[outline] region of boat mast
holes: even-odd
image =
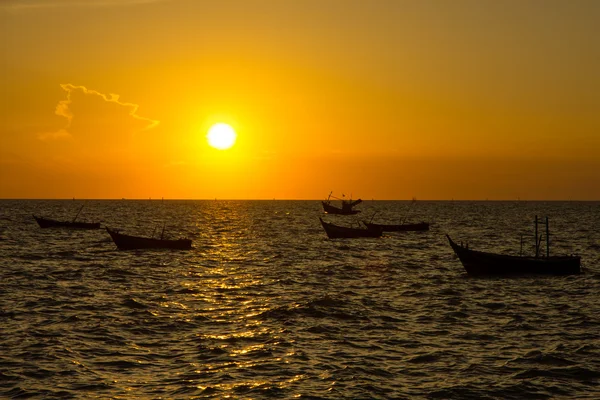
[[[409,208],[406,214],[401,222],[401,224],[403,224],[405,223],[412,208],[412,207],[416,202],[416,197],[413,197],[411,203],[410,202]]]
[[[521,233],[520,238],[520,256],[524,255],[523,254],[523,236]]]
[[[537,258],[539,255],[539,251],[538,232],[538,218],[536,214],[535,219],[535,257]]]
[[[549,257],[549,231],[548,220],[548,216],[546,216],[546,222],[545,220],[546,226],[546,257]]]
[[[83,204],[75,216],[72,222],[74,223],[76,220],[78,216],[82,210],[85,204]]]

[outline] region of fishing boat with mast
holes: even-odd
[[[150,249],[171,249],[188,250],[192,248],[192,243],[191,239],[184,238],[176,239],[164,239],[164,225],[162,232],[159,238],[150,237],[143,237],[124,234],[119,232],[119,230],[106,227],[106,229],[113,241],[119,250]]]
[[[342,194],[342,198],[338,198],[333,196],[331,191],[326,201],[321,201],[324,211],[329,214],[346,215],[352,215],[362,212],[359,210],[352,209],[354,207],[362,202],[362,200],[358,199],[354,201],[344,199]],[[331,199],[341,200],[341,207],[336,206],[332,204]]]
[[[343,226],[324,221],[320,216],[319,219],[329,239],[346,238],[363,238],[367,237],[376,238],[381,237],[383,232],[382,230],[378,228]]]
[[[465,246],[456,243],[447,235],[450,245],[469,275],[479,276],[492,275],[518,275],[531,274],[554,275],[569,275],[581,273],[581,257],[576,255],[550,256],[550,246],[548,220],[547,216],[545,222],[546,231],[545,235],[546,243],[546,254],[542,257],[540,249],[542,235],[538,235],[538,219],[536,215],[535,220],[535,235],[536,239],[534,256],[510,255],[479,251],[469,249],[468,244]]]
[[[58,228],[81,229],[99,229],[101,224],[98,222],[91,222],[77,221],[77,219],[82,210],[84,206],[82,205],[72,221],[67,221],[57,220],[40,216],[33,215],[33,217],[41,228]]]

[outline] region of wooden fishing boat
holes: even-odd
[[[82,229],[100,229],[100,222],[94,222],[70,221],[61,221],[43,217],[39,216],[33,215],[34,218],[38,224],[42,228],[52,228],[54,227],[59,228]]]
[[[120,233],[116,230],[106,227],[106,229],[119,250],[148,249],[173,249],[188,250],[192,248],[192,240],[183,238],[177,239],[152,238],[133,236]]]
[[[383,231],[379,228],[369,228],[365,227],[363,228],[342,226],[323,221],[320,217],[319,219],[327,235],[330,239],[339,238],[349,238],[372,237],[381,237]]]
[[[430,224],[425,222],[415,223],[409,224],[403,223],[405,224],[379,224],[370,222],[362,221],[368,227],[377,228],[381,228],[385,232],[395,232],[418,231],[428,231]]]
[[[362,212],[359,210],[354,210],[353,211],[352,206],[347,205],[350,203],[342,203],[342,208],[340,208],[329,203],[325,201],[322,201],[322,205],[325,212],[329,214],[346,215],[352,215]]]
[[[541,256],[539,247],[541,240],[537,240],[537,216],[536,218],[536,256],[508,255],[472,250],[465,246],[460,245],[456,243],[447,235],[450,245],[461,262],[468,274],[477,276],[486,275],[518,275],[531,274],[554,275],[568,275],[581,273],[581,257],[573,255],[557,256],[549,256],[548,222],[546,218],[546,256]]]
[[[332,194],[330,193],[326,201],[321,201],[323,208],[325,212],[330,214],[345,215],[353,215],[361,212],[358,210],[354,210],[353,207],[361,203],[363,201],[360,199],[354,201],[342,199],[337,199],[341,201],[341,208],[332,204],[331,202]],[[336,199],[338,198],[332,197]]]

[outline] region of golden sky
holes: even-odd
[[[289,0],[1,0],[0,9],[0,198],[42,198],[323,199],[332,191],[366,199],[600,199],[600,1],[592,0]],[[206,144],[207,129],[216,121],[230,124],[238,134],[235,147],[219,151]]]

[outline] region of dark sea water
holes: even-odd
[[[38,228],[31,214],[72,220],[82,202],[2,200],[0,204],[0,398],[186,399],[190,398],[275,399],[600,399],[600,202],[422,202],[364,201],[361,216],[368,219],[376,212],[374,222],[427,221],[434,223],[430,232],[390,233],[379,239],[327,239],[317,217],[323,215],[319,201],[86,201],[79,220],[99,220],[126,233],[150,236],[155,228],[174,237],[192,237],[194,250],[118,251],[105,230],[79,231]],[[519,254],[521,234],[526,244],[523,252],[532,253],[534,215],[550,217],[551,254],[575,253],[582,256],[583,275],[563,277],[475,278],[467,276],[443,235],[448,232],[456,241],[468,241],[470,248]],[[354,216],[324,216],[341,224],[358,219]]]

